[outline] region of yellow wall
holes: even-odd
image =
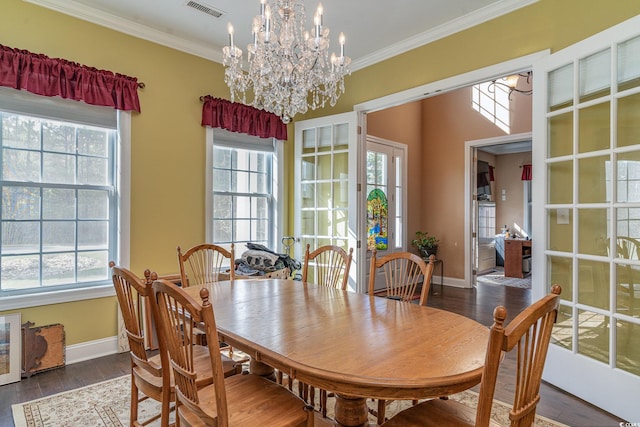
[[[28,50],[138,77],[148,86],[140,91],[142,112],[132,116],[132,166],[131,267],[136,273],[150,267],[162,274],[176,271],[176,245],[189,246],[204,240],[204,189],[205,161],[204,130],[200,125],[201,106],[198,97],[206,93],[227,98],[228,90],[224,85],[221,65],[85,22],[18,0],[3,0],[0,10],[0,44]],[[640,2],[632,1],[607,2],[600,0],[542,0],[512,14],[446,38],[354,73],[346,82],[346,91],[335,108],[313,112],[313,117],[352,110],[354,104],[548,48],[557,50],[640,13]],[[22,311],[24,320],[36,321],[40,324],[63,323],[67,334],[67,345],[116,335],[115,301],[112,297],[98,300],[39,307]],[[285,161],[291,158],[292,144],[287,144]],[[456,215],[452,229],[463,219]],[[287,188],[291,197],[290,178]]]

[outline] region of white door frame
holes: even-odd
[[[531,69],[536,62],[550,55],[550,51],[548,49],[497,64],[482,68],[396,93],[354,105],[354,110],[357,114],[359,127],[358,144],[358,182],[361,187],[366,181],[366,172],[363,160],[366,153],[366,114],[438,95],[475,84],[488,81],[504,75],[513,74]],[[468,287],[471,280],[471,270],[466,267],[464,279],[444,277],[445,284],[460,287]],[[365,280],[367,266],[360,262],[358,267],[357,278],[358,282]],[[359,259],[366,259],[366,245],[360,240],[358,249]],[[364,221],[360,221],[358,231],[360,238],[365,235],[365,226]],[[470,241],[465,238],[465,256],[470,259]],[[364,218],[366,206],[359,205],[358,210],[358,218]]]
[[[523,133],[468,141],[465,142],[465,200],[464,213],[466,220],[464,225],[465,243],[465,260],[467,260],[465,268],[465,277],[470,280],[465,280],[464,287],[468,288],[473,286],[473,272],[474,260],[472,256],[472,247],[473,243],[472,228],[472,211],[474,190],[473,192],[474,175],[470,172],[476,168],[473,162],[474,149],[494,145],[511,143],[523,141],[532,140],[532,132]],[[532,283],[534,282],[536,273],[532,270]]]

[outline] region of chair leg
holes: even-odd
[[[385,400],[379,399],[378,402],[377,424],[380,425],[384,423],[385,422],[386,402]]]
[[[130,415],[130,426],[134,426],[137,420],[138,416],[138,390],[134,379],[132,374],[131,383],[131,392]]]
[[[323,418],[327,418],[327,391],[321,388],[320,393],[320,407]]]
[[[171,394],[170,390],[166,390],[163,388],[162,392],[161,423],[161,427],[169,427],[169,419],[171,408]]]

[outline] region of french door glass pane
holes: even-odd
[[[610,192],[611,179],[610,166],[610,159],[608,155],[578,159],[578,203],[602,203],[611,201]]]
[[[636,144],[640,141],[640,120],[638,120],[638,111],[640,111],[640,94],[637,94],[618,99],[617,124],[617,147],[624,147]]]
[[[561,305],[559,308],[556,323],[553,329],[551,340],[552,343],[569,350],[573,350],[573,321],[572,310],[570,306]],[[563,286],[562,297],[564,299],[565,292]]]
[[[616,208],[617,216],[617,226],[616,228],[618,237],[623,237],[636,239],[640,239],[640,208],[621,208]],[[640,257],[640,253],[637,254]],[[634,258],[635,259],[640,259],[640,258]]]
[[[573,72],[573,64],[568,64],[564,66],[552,71],[548,75],[548,89],[549,111],[555,111],[573,105],[573,83],[574,79]]]
[[[573,113],[569,112],[551,117],[549,120],[548,156],[551,158],[573,154]]]
[[[618,80],[618,91],[620,91],[635,87],[640,86],[640,36],[618,44]]]
[[[316,128],[308,129],[303,131],[302,136],[302,142],[303,154],[315,153],[316,149]]]
[[[548,243],[548,249],[554,251],[569,252],[573,252],[573,210],[566,208],[560,208],[556,209],[547,209],[549,230]]]
[[[630,316],[640,318],[640,266],[636,265],[622,264],[617,264],[616,271],[616,312]]]
[[[640,202],[640,151],[633,151],[618,154],[617,159],[617,201],[621,203],[635,203]]]
[[[573,297],[572,287],[573,279],[572,259],[563,257],[553,256],[547,256],[548,276],[548,284],[559,284],[562,288],[562,292],[561,296],[563,300],[572,301]]]
[[[611,53],[609,48],[594,54],[580,60],[580,83],[579,88],[580,102],[584,102],[593,99],[608,95],[610,94],[611,70]]]
[[[317,146],[318,152],[329,152],[333,149],[332,142],[332,126],[324,126],[326,127],[321,127],[317,129],[318,133],[318,137]]]
[[[605,149],[609,148],[610,144],[610,102],[605,102],[585,108],[579,110],[579,119],[578,121],[579,129],[578,133],[579,137],[579,152],[583,153],[593,151]]]
[[[554,204],[565,204],[573,202],[573,161],[563,161],[549,164],[548,169],[549,186],[548,189],[548,202]]]
[[[640,325],[631,323],[624,320],[620,320],[616,322],[616,332],[617,336],[616,345],[616,367],[636,375],[640,376],[640,363],[638,359],[637,343],[640,342]]]
[[[608,236],[608,209],[578,209],[578,251],[582,254],[608,256],[608,247],[609,241]]]
[[[604,363],[609,363],[609,325],[610,321],[608,317],[601,314],[585,310],[578,310],[578,353]]]
[[[348,136],[349,125],[345,123],[335,125],[335,135],[334,148],[337,150],[348,150]]]
[[[331,179],[332,175],[332,166],[331,162],[332,160],[332,155],[320,155],[316,158],[317,160],[317,180],[326,180]]]
[[[577,280],[578,292],[578,303],[606,310],[608,310],[610,301],[609,294],[609,280],[610,264],[606,262],[593,261],[591,260],[580,259],[578,262],[578,276]]]

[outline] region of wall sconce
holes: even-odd
[[[502,81],[494,80],[489,84],[487,88],[490,92],[495,93],[495,85],[499,85],[504,87],[508,89],[508,99],[511,100],[511,93],[516,92],[521,93],[527,95],[532,95],[532,89],[526,90],[517,89],[516,87],[520,77],[526,77],[527,86],[531,84],[532,71],[527,71],[529,72],[510,75],[500,79]]]

